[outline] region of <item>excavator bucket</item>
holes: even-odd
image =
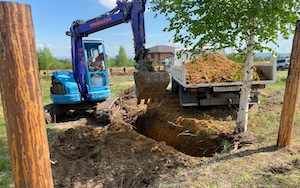
[[[145,70],[141,70],[137,72],[134,72],[134,77],[136,88],[136,92],[137,98],[139,103],[141,99],[145,99],[146,102],[150,97],[153,100],[161,98],[165,93],[168,85],[170,81],[170,78],[168,73],[164,71],[162,72],[150,72]]]

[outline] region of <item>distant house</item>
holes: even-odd
[[[175,48],[170,46],[164,45],[159,45],[149,48],[149,51],[147,55],[148,59],[154,62],[152,63],[163,64],[164,64],[167,58],[170,63],[172,60],[173,55],[174,51]]]

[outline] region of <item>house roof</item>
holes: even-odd
[[[149,52],[147,53],[174,53],[174,49],[176,48],[170,46],[164,45],[159,45],[149,48]]]

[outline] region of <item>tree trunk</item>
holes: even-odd
[[[236,123],[236,130],[238,133],[242,133],[247,131],[248,117],[249,105],[251,88],[252,84],[253,63],[253,54],[252,45],[254,44],[255,36],[251,36],[250,40],[247,45],[247,56],[246,61],[243,68],[243,82],[241,90],[239,108],[238,115]]]
[[[281,117],[277,143],[278,146],[286,146],[290,145],[293,126],[294,124],[297,108],[298,98],[300,79],[300,20],[298,20],[296,26],[296,30],[294,36],[289,70],[286,85],[283,104]]]
[[[36,48],[34,32],[30,6],[24,4],[8,2],[0,2],[0,70],[1,74],[0,85],[4,115],[11,160],[13,175],[14,177],[15,187],[20,188],[28,187],[29,188],[48,188],[53,187],[52,173],[51,170],[49,150],[47,138],[41,92],[38,75],[38,66],[36,55]]]

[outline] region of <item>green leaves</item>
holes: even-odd
[[[49,48],[48,47],[44,47],[42,48],[37,50],[37,55],[39,70],[47,70],[64,69],[70,69],[72,68],[72,64],[70,60],[66,60],[62,61],[57,60],[52,54]]]
[[[120,45],[119,52],[116,56],[115,58],[109,58],[108,61],[108,66],[111,67],[132,67],[134,65],[134,61],[133,60],[129,60],[127,57],[125,49],[122,45],[121,47]]]
[[[119,67],[123,65],[126,65],[128,61],[128,60],[125,49],[123,46],[120,46],[118,55],[116,55],[115,63],[117,67]]]
[[[264,0],[180,0],[152,0],[153,11],[165,15],[170,25],[163,30],[167,32],[174,31],[174,35],[173,42],[182,44],[186,47],[194,49],[199,49],[208,44],[212,46],[217,50],[227,47],[234,48],[240,51],[244,51],[246,43],[253,35],[257,37],[252,50],[272,50],[261,43],[275,43],[279,36],[286,38],[293,32],[296,21],[300,14],[295,11],[300,9],[300,2],[297,0],[274,0],[270,1]]]

